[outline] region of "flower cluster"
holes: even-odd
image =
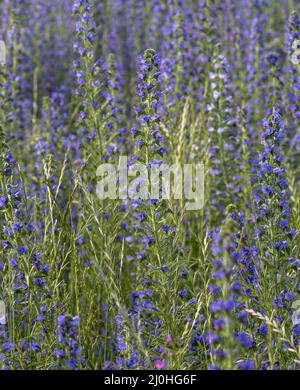
[[[0,369],[11,370],[151,369],[155,370],[224,369],[255,370],[300,369],[299,280],[300,253],[299,238],[299,173],[300,20],[296,10],[288,17],[287,11],[298,3],[288,0],[140,0],[4,0],[0,5]],[[189,207],[198,197],[198,168],[204,164],[204,208],[189,211]],[[99,177],[99,168],[109,169],[113,167],[118,199],[109,199],[110,171]],[[106,180],[105,199],[100,195],[97,180]]]

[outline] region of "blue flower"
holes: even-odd
[[[239,365],[239,369],[244,370],[255,370],[256,368],[256,364],[254,360],[250,359],[251,360],[246,360],[239,362],[238,367]]]
[[[246,349],[250,349],[256,346],[256,342],[246,333],[244,332],[243,332],[236,334],[236,338]]]
[[[188,291],[185,289],[181,290],[180,290],[178,294],[179,294],[180,298],[181,296],[182,298],[187,296],[188,295]]]
[[[289,223],[290,222],[286,219],[281,219],[278,221],[278,225],[282,228],[284,229],[284,228],[288,227]]]

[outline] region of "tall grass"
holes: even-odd
[[[95,0],[1,1],[1,38],[6,48],[6,59],[0,65],[0,300],[5,303],[6,315],[0,326],[0,368],[5,369],[183,369],[300,369],[299,233],[300,214],[299,191],[299,112],[300,70],[299,61],[300,23],[296,2],[271,0],[205,0]],[[97,166],[106,163],[118,165],[120,156],[127,156],[130,168],[137,162],[146,164],[147,171],[162,164],[204,163],[205,202],[202,210],[186,211],[185,202],[177,199],[99,199],[97,195]]]

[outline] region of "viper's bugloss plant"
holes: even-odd
[[[217,45],[212,61],[212,69],[210,75],[210,101],[207,107],[208,116],[207,129],[208,133],[209,159],[211,182],[210,186],[211,190],[210,197],[211,207],[213,211],[212,219],[219,215],[218,219],[223,213],[225,208],[233,201],[232,196],[234,196],[234,201],[238,202],[238,195],[240,192],[240,177],[241,165],[238,156],[241,151],[241,136],[238,122],[236,106],[231,91],[230,77],[227,60],[222,52],[221,46]],[[234,165],[232,156],[235,156],[235,160]]]
[[[289,0],[119,0],[109,1],[87,0],[13,0],[0,3],[0,370],[122,370],[126,369],[169,370],[298,370],[300,361],[299,280],[300,251],[299,154],[299,50],[300,42],[299,4]],[[184,167],[203,163],[204,205],[197,210],[188,210],[188,201],[199,182],[195,172],[190,176]],[[117,189],[112,199],[107,195],[110,186]],[[182,186],[182,200],[172,192]],[[171,184],[166,184],[166,174],[170,175]],[[104,198],[100,189],[104,181]],[[108,171],[98,174],[104,166]]]
[[[297,264],[294,257],[296,247],[295,242],[298,234],[297,227],[292,225],[291,219],[292,215],[292,201],[285,165],[285,159],[282,148],[282,142],[285,136],[285,124],[279,112],[275,108],[270,118],[264,120],[263,124],[262,143],[263,150],[260,154],[258,168],[259,186],[256,192],[256,199],[258,210],[258,222],[257,239],[260,244],[263,266],[265,278],[269,280],[270,276],[274,283],[272,291],[276,295],[287,289],[292,288],[291,294],[295,292],[297,282]],[[276,306],[276,297],[274,303]]]

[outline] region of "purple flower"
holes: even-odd
[[[178,294],[181,298],[182,296],[182,298],[187,296],[188,295],[188,291],[185,289],[181,290],[180,290]]]
[[[235,336],[238,341],[247,349],[250,349],[256,346],[256,342],[246,333],[244,332],[240,332],[242,333],[239,333]]]

